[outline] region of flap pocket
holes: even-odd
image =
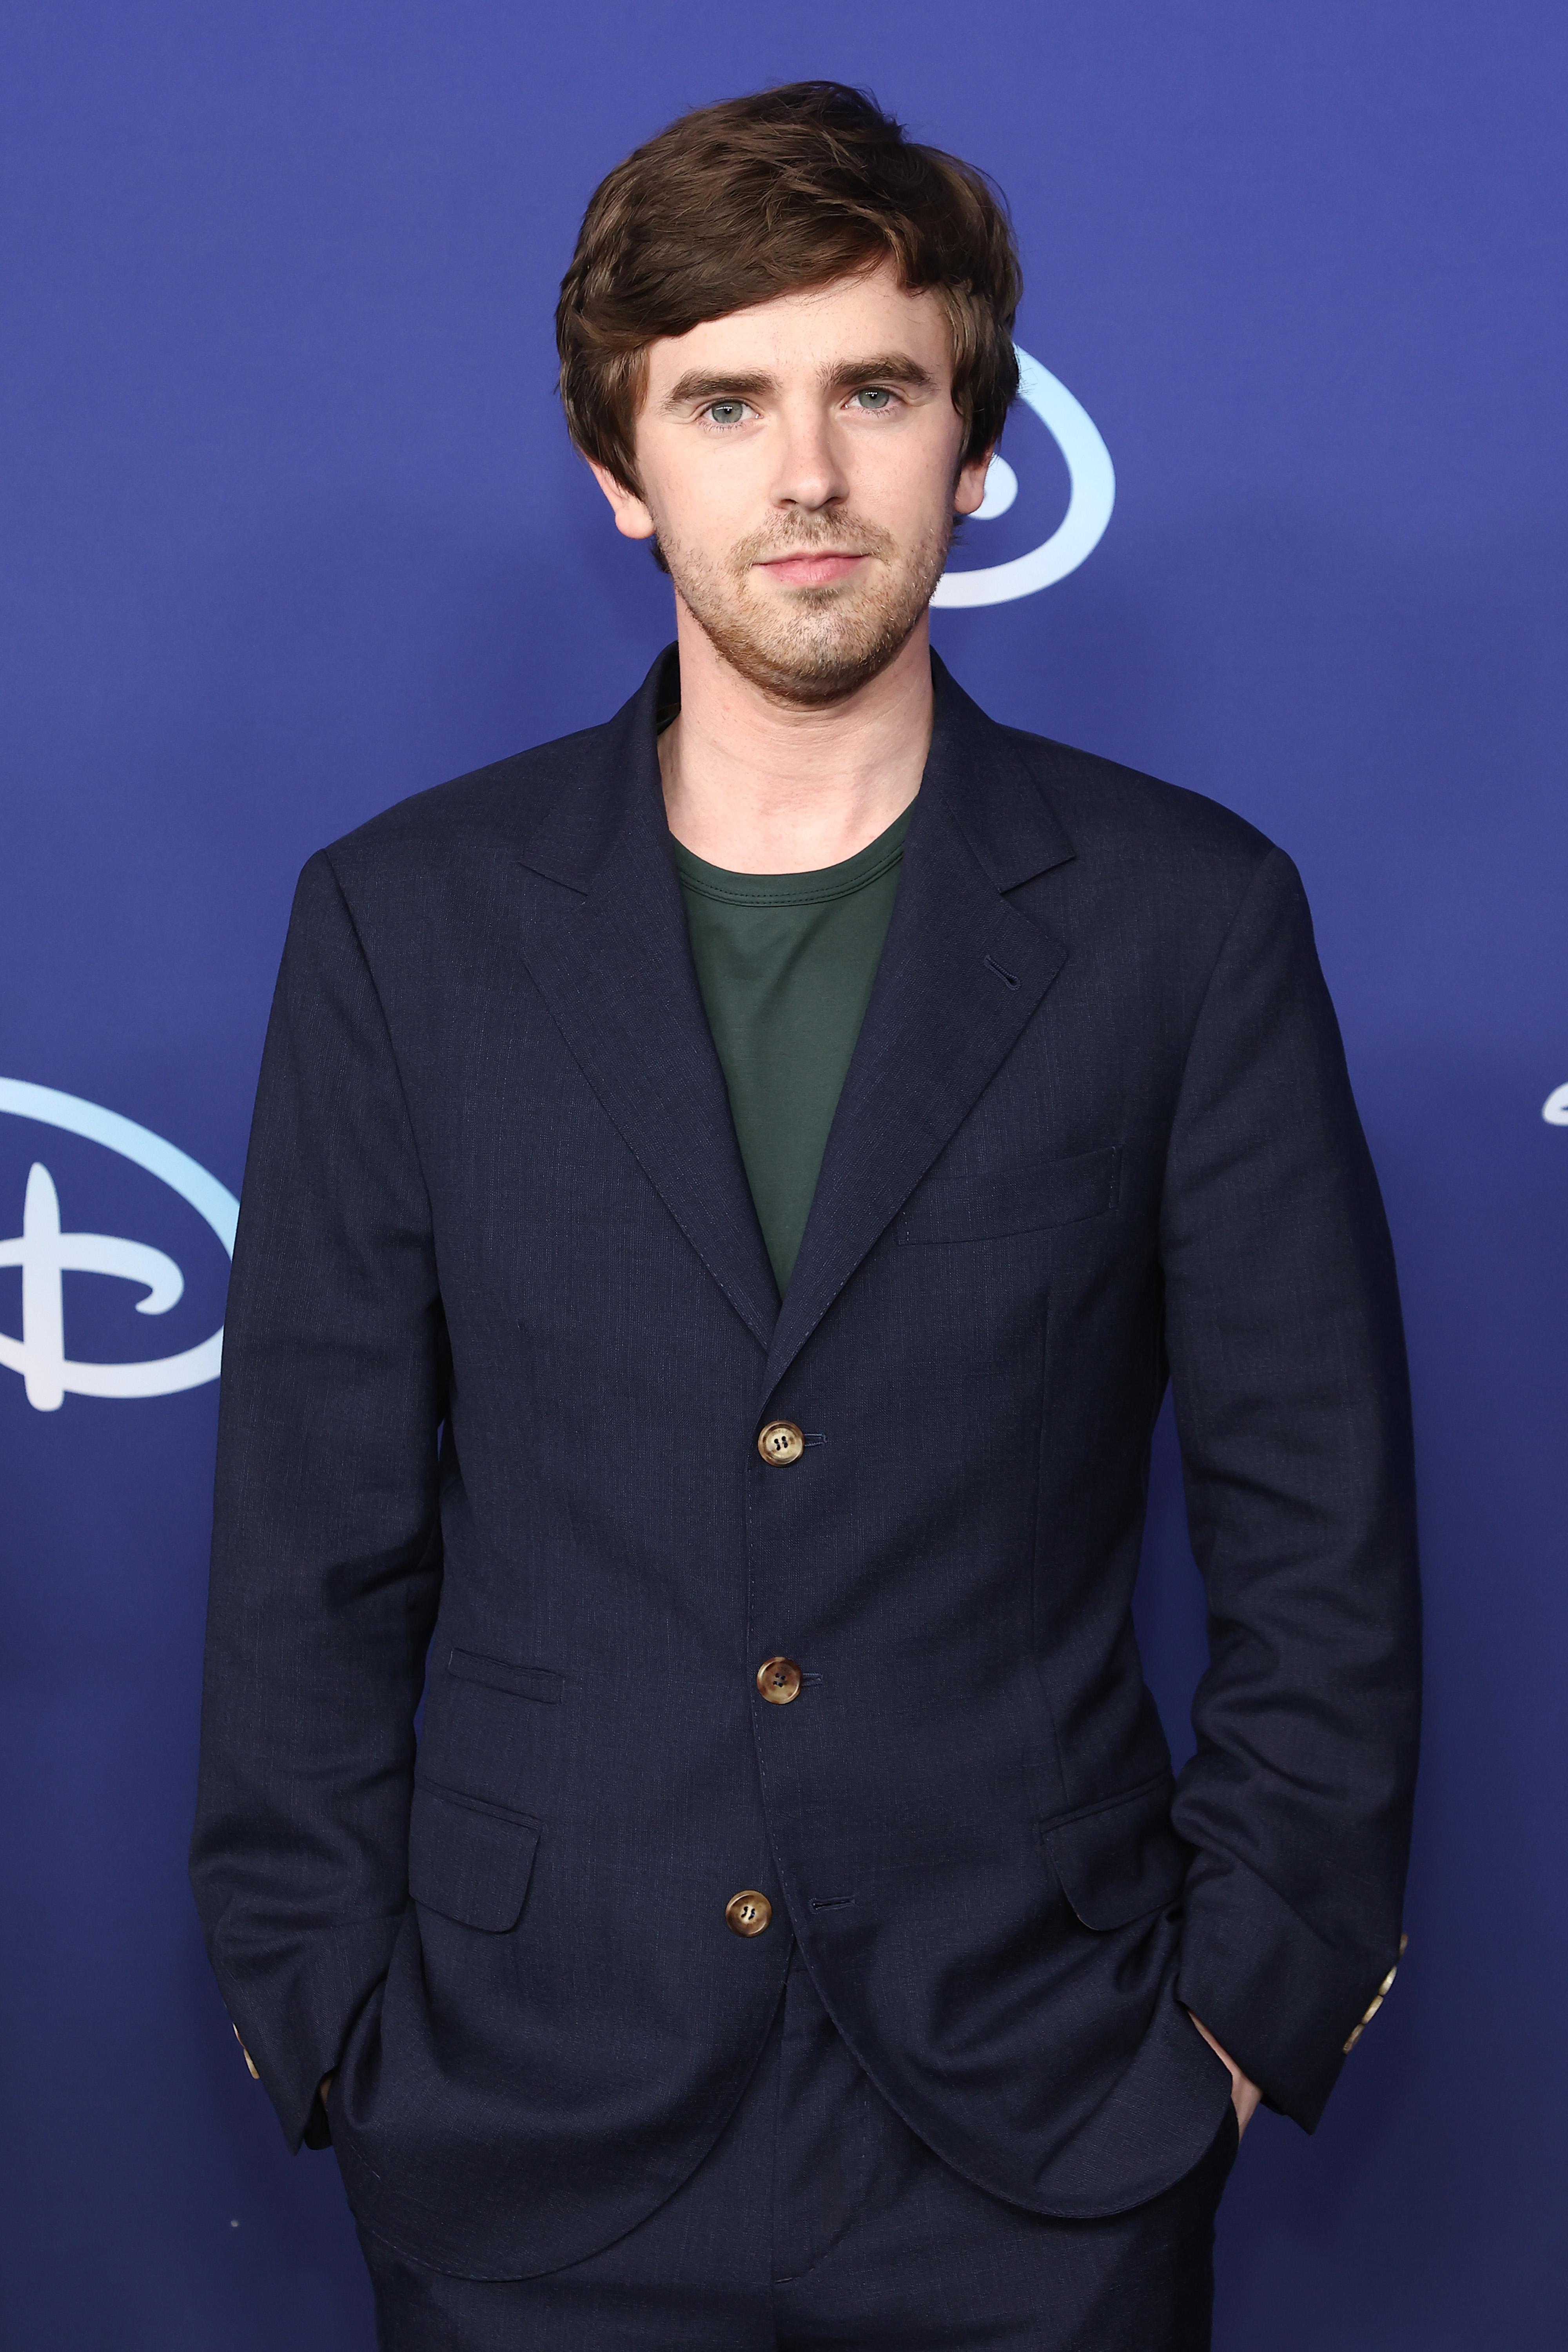
[[[542,1703],[559,1704],[563,1696],[565,1676],[552,1670],[521,1665],[455,1648],[448,1654],[447,1667],[452,1675]]]
[[[1120,1152],[1114,1146],[1066,1159],[1030,1161],[1015,1168],[970,1175],[937,1175],[928,1178],[910,1197],[898,1223],[898,1240],[909,1244],[952,1243],[1000,1238],[1095,1217],[1110,1210],[1117,1200]]]
[[[1169,1818],[1174,1782],[1164,1775],[1152,1785],[1046,1832],[1045,1844],[1069,1904],[1084,1926],[1107,1930],[1163,1907],[1180,1895],[1194,1851],[1175,1832]]]
[[[539,1824],[447,1791],[426,1787],[416,1788],[410,1818],[408,1883],[414,1901],[469,1927],[491,1932],[508,1930],[517,1924],[527,1891],[540,1832]]]

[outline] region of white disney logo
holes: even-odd
[[[1115,499],[1115,475],[1109,451],[1091,418],[1067,387],[1029,354],[1015,345],[1019,370],[1019,396],[1055,438],[1068,471],[1071,488],[1068,510],[1055,532],[1037,548],[1011,561],[987,567],[943,573],[931,600],[936,608],[976,607],[1017,599],[1055,583],[1076,569],[1092,552],[1109,524]],[[991,460],[984,501],[971,520],[984,522],[1010,509],[1018,492],[1017,477],[1005,459],[998,456]]]
[[[26,1181],[21,1235],[0,1241],[0,1266],[20,1266],[22,1273],[22,1335],[19,1340],[0,1330],[0,1365],[23,1375],[28,1402],[40,1411],[58,1410],[67,1392],[117,1400],[174,1393],[216,1379],[221,1365],[222,1328],[193,1349],[154,1360],[99,1364],[73,1361],[64,1355],[63,1275],[68,1271],[109,1275],[141,1284],[147,1294],[135,1304],[139,1314],[163,1314],[177,1303],[185,1286],[182,1270],[163,1252],[121,1236],[62,1231],[58,1190],[48,1168],[35,1161]],[[0,1109],[96,1141],[159,1178],[199,1212],[232,1255],[238,1205],[232,1193],[197,1162],[144,1128],[104,1108],[48,1087],[0,1078]]]

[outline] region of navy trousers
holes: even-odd
[[[1210,2341],[1214,2216],[1237,2147],[1233,2108],[1200,2165],[1161,2196],[1123,2214],[1085,2222],[1044,2218],[1005,2204],[963,2180],[904,2126],[852,2059],[827,2016],[796,1953],[765,2053],[734,2116],[704,2162],[662,2207],[608,2249],[532,2279],[480,2283],[415,2264],[363,2230],[360,2238],[373,2276],[381,2352],[1205,2352]]]

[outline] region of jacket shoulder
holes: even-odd
[[[1221,887],[1228,881],[1242,891],[1277,845],[1254,824],[1214,799],[1090,752],[1022,730],[998,730],[1048,802],[1080,857],[1110,856],[1139,866],[1162,865],[1178,869],[1202,866]]]
[[[563,797],[602,773],[608,723],[570,734],[502,759],[405,798],[328,845],[322,854],[342,882],[369,883],[461,856],[465,851],[522,847]]]

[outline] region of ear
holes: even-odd
[[[976,457],[965,463],[960,470],[953,494],[954,511],[961,517],[973,514],[984,500],[987,470],[995,449],[994,444]]]
[[[647,540],[654,536],[656,527],[653,517],[642,499],[625,486],[599,462],[588,458],[590,469],[612,508],[617,531],[634,540]]]

